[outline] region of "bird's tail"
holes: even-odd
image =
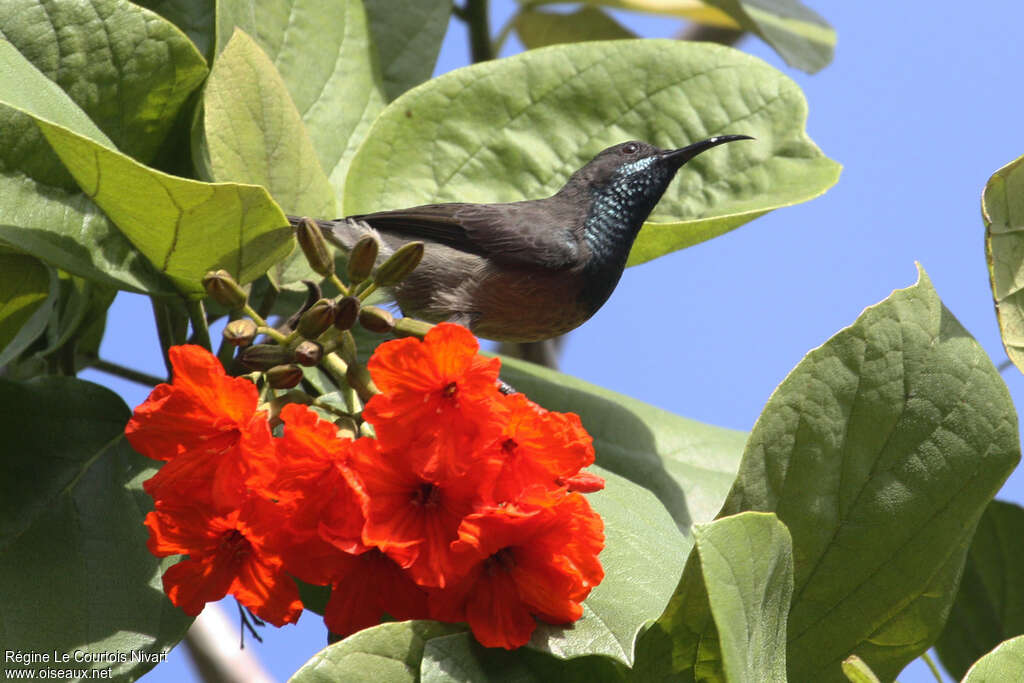
[[[387,240],[383,239],[379,232],[363,221],[344,218],[332,220],[312,219],[317,223],[327,240],[345,252],[351,251],[354,245],[363,237],[369,235],[377,240],[379,248],[377,261],[378,265],[391,256],[394,250]],[[289,223],[293,228],[297,226],[303,217],[288,215]]]

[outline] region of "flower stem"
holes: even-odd
[[[164,379],[156,376],[96,357],[87,357],[87,361],[89,366],[99,371],[147,386],[152,387],[164,382]]]
[[[930,669],[933,675],[938,683],[944,683],[941,674],[938,669],[937,666],[927,651],[920,656],[926,663]]]
[[[473,63],[487,61],[495,58],[491,41],[488,14],[488,0],[466,0],[463,12],[463,18],[467,25],[469,32],[470,52]]]
[[[185,304],[196,341],[200,345],[208,350],[212,351],[212,347],[204,305],[202,299],[186,299]]]

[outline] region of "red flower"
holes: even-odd
[[[257,389],[252,383],[244,379],[228,377],[213,354],[199,346],[185,345],[170,348],[169,355],[174,372],[173,385],[158,385],[144,403],[137,407],[125,430],[128,440],[137,451],[153,459],[169,461],[156,476],[145,483],[145,490],[156,499],[174,495],[169,489],[177,487],[185,496],[210,499],[221,511],[237,507],[245,499],[247,487],[273,476],[273,448],[265,414],[257,411]]]
[[[382,393],[373,397],[364,409],[363,417],[375,427],[377,438],[386,450],[414,447],[419,456],[418,469],[430,477],[444,470],[456,472],[471,464],[478,441],[493,438],[500,427],[497,384],[501,360],[484,358],[477,353],[479,345],[471,333],[458,325],[441,323],[428,332],[423,341],[409,338],[382,343],[377,349],[368,364],[373,380]]]
[[[418,619],[428,618],[427,597],[425,590],[416,585],[396,563],[377,549],[372,549],[367,552],[357,555],[345,555],[338,560],[336,577],[332,584],[332,592],[324,613],[324,621],[330,631],[343,637],[360,630],[380,623],[382,615],[386,614],[397,620]]]
[[[563,479],[577,475],[580,469],[594,463],[594,453],[591,437],[584,429],[578,416],[572,413],[560,413],[547,411],[517,392],[503,398],[508,415],[503,434],[495,443],[497,456],[503,463],[501,472],[496,481],[494,496],[497,501],[513,501],[530,486],[538,484],[550,489],[561,487]]]
[[[316,584],[328,584],[334,575],[333,559],[342,552],[361,553],[367,549],[362,540],[366,495],[361,481],[349,465],[352,449],[373,446],[338,438],[335,425],[319,418],[315,412],[301,405],[289,403],[281,411],[284,428],[283,437],[273,440],[278,461],[277,477],[259,491],[263,496],[277,502],[284,522],[271,533],[267,543],[284,557],[286,569],[305,581]]]
[[[219,516],[207,507],[186,501],[157,501],[155,510],[147,515],[145,522],[150,532],[148,547],[157,558],[181,553],[189,556],[168,569],[163,576],[164,589],[171,601],[192,617],[198,615],[207,602],[219,600],[227,594],[232,594],[259,617],[278,626],[297,620],[302,609],[296,585],[285,572],[280,557],[263,551],[259,536],[238,509]]]
[[[353,467],[362,479],[368,498],[363,536],[364,544],[378,547],[405,569],[418,584],[425,586],[443,586],[454,577],[462,573],[462,569],[453,563],[449,547],[458,536],[459,524],[484,501],[480,496],[491,487],[497,464],[494,460],[481,460],[471,469],[459,474],[426,476],[415,467],[420,458],[414,450],[384,452],[367,448],[353,453]]]
[[[430,605],[433,617],[447,621],[467,621],[478,641],[485,646],[515,649],[528,641],[536,625],[534,616],[555,624],[574,622],[582,615],[582,602],[603,577],[603,571],[597,557],[604,543],[602,520],[579,494],[567,494],[553,504],[531,507],[510,506],[495,508],[468,516],[459,529],[459,539],[451,547],[459,561],[475,561],[471,572],[447,589],[432,592]]]

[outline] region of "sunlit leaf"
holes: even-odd
[[[991,285],[1004,346],[1011,361],[1024,373],[1024,157],[1021,157],[995,172],[986,185],[982,197],[982,214],[986,229],[986,247]]]
[[[345,191],[345,212],[358,213],[444,201],[494,202],[544,197],[558,190],[572,173],[605,147],[636,137],[663,147],[677,147],[718,134],[737,133],[754,136],[757,141],[730,144],[701,155],[683,168],[634,244],[629,263],[636,264],[719,235],[773,209],[805,201],[823,193],[838,177],[839,165],[825,157],[803,132],[807,106],[797,85],[758,59],[726,47],[665,40],[630,40],[558,45],[456,70],[432,80],[391,103],[374,124],[354,160]],[[402,149],[402,164],[393,163],[395,149]]]

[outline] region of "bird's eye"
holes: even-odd
[[[622,151],[624,154],[631,155],[637,153],[639,150],[639,146],[636,142],[631,142],[623,145]]]

